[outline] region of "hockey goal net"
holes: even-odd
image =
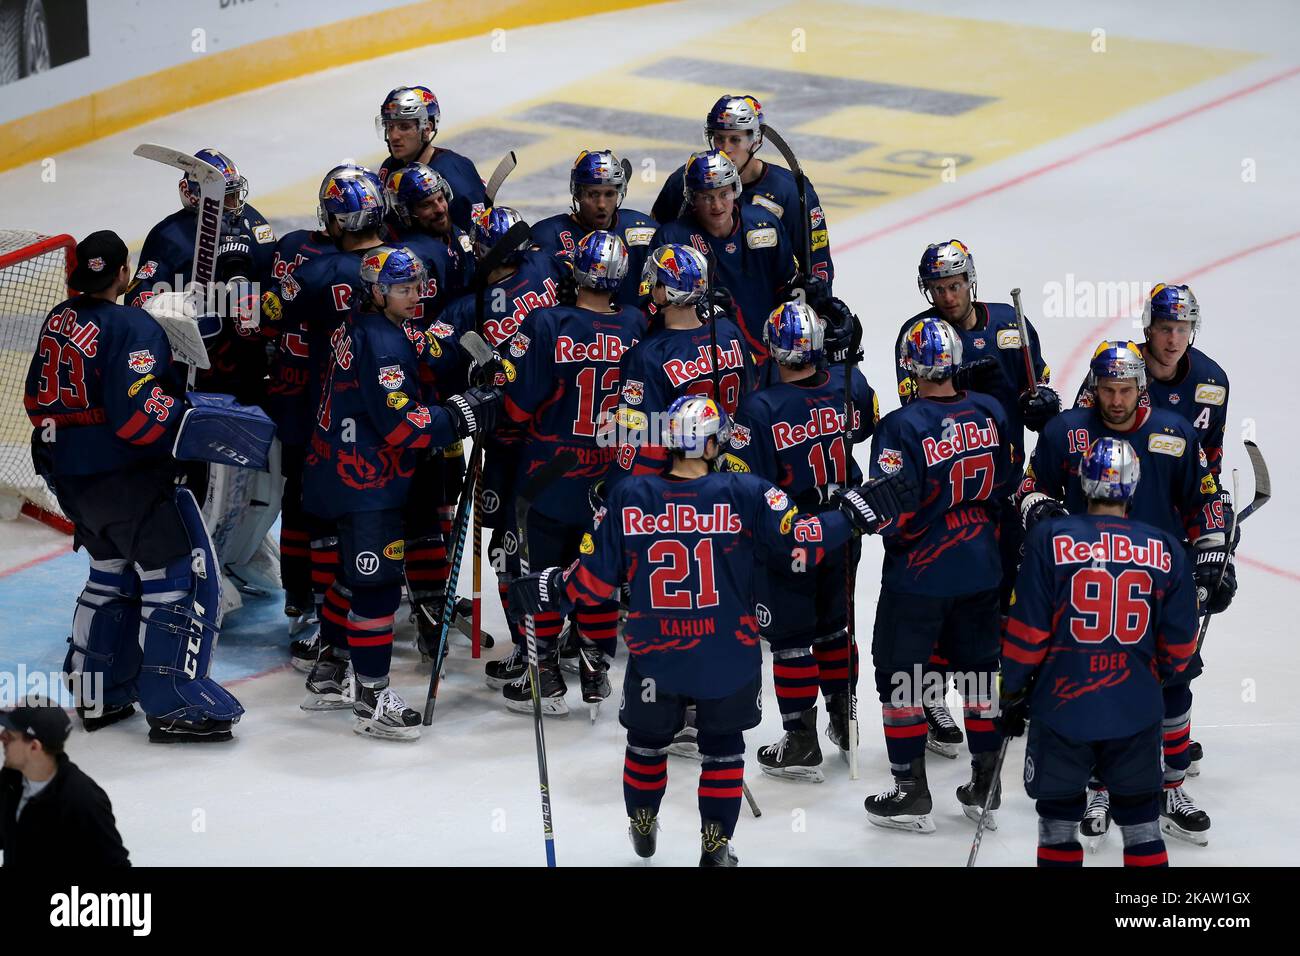
[[[32,231],[0,230],[0,518],[15,518],[21,512],[71,534],[72,527],[43,480],[36,475],[31,460],[30,444],[32,429],[23,402],[26,377],[46,314],[68,296],[67,277],[74,265],[75,240],[69,235],[48,236]]]

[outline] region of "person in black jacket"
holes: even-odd
[[[38,867],[44,865],[130,866],[129,855],[118,833],[108,795],[64,754],[64,746],[71,728],[70,718],[62,708],[33,697],[0,714],[0,741],[3,745],[4,764],[0,774],[0,845],[6,867]]]

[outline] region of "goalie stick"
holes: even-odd
[[[524,620],[528,665],[528,676],[532,700],[546,858],[548,867],[556,867],[552,812],[540,695],[540,676],[534,619],[530,614]],[[556,479],[577,465],[577,456],[572,451],[561,451],[530,476],[519,490],[516,505],[519,562],[521,577],[530,574],[527,532],[528,514],[537,495]]]
[[[1251,463],[1254,477],[1254,494],[1252,502],[1239,512],[1234,508],[1232,520],[1227,533],[1227,539],[1230,550],[1235,550],[1233,543],[1239,524],[1265,505],[1271,499],[1271,482],[1266,463],[1256,443],[1245,439],[1244,444]],[[1206,638],[1212,614],[1207,610],[1202,617],[1195,651],[1200,652]],[[1218,582],[1220,586],[1227,571],[1227,559],[1220,571]],[[1235,504],[1236,494],[1237,474],[1234,468],[1233,480],[1234,484],[1233,498]]]
[[[801,222],[800,249],[800,271],[806,276],[811,274],[811,232],[807,196],[807,179],[796,156],[782,136],[770,126],[764,124],[761,128],[764,137],[772,142],[787,164],[794,177],[799,194]]]

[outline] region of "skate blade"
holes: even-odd
[[[771,768],[760,764],[759,769],[766,775],[779,779],[818,784],[824,782],[825,778],[823,771],[818,767],[805,767]]]
[[[563,672],[574,674],[578,674],[579,670],[578,658],[576,654],[571,658],[560,657],[560,667]]]
[[[299,706],[301,710],[309,712],[321,712],[342,710],[346,709],[350,710],[353,706],[353,701],[338,693],[326,694],[319,694],[309,693]]]
[[[601,703],[601,701],[591,702],[590,700],[586,702],[588,709],[590,723],[594,725],[597,721]]]
[[[1208,833],[1188,831],[1180,827],[1167,818],[1162,817],[1160,821],[1160,829],[1163,834],[1188,843],[1199,846],[1208,846]]]
[[[956,759],[959,754],[959,745],[944,743],[928,735],[926,741],[926,749],[938,755],[948,759]]]
[[[554,717],[569,716],[569,709],[566,701],[562,698],[544,698],[541,702],[541,711],[543,716]],[[514,713],[531,715],[534,710],[531,699],[521,701],[507,700],[506,705],[507,709]]]
[[[359,717],[354,721],[353,730],[357,735],[379,739],[402,741],[410,741],[418,739],[420,735],[420,726],[406,727],[394,727],[377,724],[366,718]]]
[[[935,832],[935,826],[930,814],[908,815],[889,817],[877,816],[868,811],[867,815],[869,822],[879,827],[921,834],[929,834]]]
[[[500,691],[509,684],[514,683],[515,679],[485,677],[485,684],[488,688],[496,691]]]
[[[977,807],[972,807],[963,805],[962,809],[965,816],[972,821],[978,824],[981,817],[981,808]],[[997,816],[997,811],[991,808],[987,815],[985,823],[985,829],[989,831],[995,831],[998,829]]]

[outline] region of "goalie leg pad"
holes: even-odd
[[[140,643],[144,654],[139,677],[140,700],[148,716],[165,721],[237,721],[244,712],[236,698],[208,676],[220,629],[220,574],[211,542],[193,495],[186,488],[177,488],[174,503],[190,540],[191,553],[173,558],[162,568],[137,567],[142,584]]]
[[[131,703],[137,697],[136,678],[142,661],[138,639],[140,611],[140,581],[126,559],[92,560],[88,581],[77,601],[70,644],[63,668],[80,705],[91,709],[100,705],[118,707]]]

